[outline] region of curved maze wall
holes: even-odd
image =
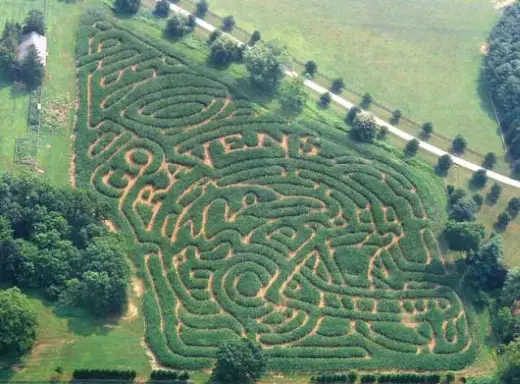
[[[270,357],[270,369],[318,371],[358,368],[458,369],[473,361],[476,347],[470,333],[471,321],[456,290],[458,277],[441,258],[431,226],[437,215],[424,180],[401,163],[373,153],[354,152],[321,138],[314,129],[293,125],[265,113],[247,101],[232,96],[232,89],[215,74],[191,65],[171,48],[144,39],[105,21],[91,22],[80,28],[78,42],[79,89],[81,102],[78,114],[76,147],[78,184],[92,188],[111,202],[113,223],[122,231],[134,234],[138,248],[135,262],[146,285],[144,304],[147,343],[160,362],[168,366],[193,369],[211,366],[218,347],[225,341],[247,336],[259,342]]]

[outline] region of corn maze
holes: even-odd
[[[182,369],[211,368],[217,348],[227,341],[245,337],[258,341],[268,356],[271,371],[312,371],[390,368],[431,370],[464,368],[474,360],[478,345],[473,337],[471,308],[465,308],[458,288],[460,278],[441,256],[432,226],[442,219],[442,205],[435,199],[427,181],[430,176],[399,161],[383,151],[347,148],[325,138],[317,127],[291,123],[265,111],[239,95],[219,74],[190,62],[166,44],[140,36],[110,21],[86,17],[79,30],[77,47],[79,100],[76,147],[76,180],[79,186],[93,189],[109,202],[111,227],[132,237],[136,243],[135,264],[145,286],[143,306],[146,322],[145,341],[161,365]]]

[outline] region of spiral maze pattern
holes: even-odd
[[[94,189],[112,204],[114,222],[121,231],[131,231],[140,247],[135,262],[147,287],[144,302],[147,343],[160,362],[168,366],[197,369],[210,366],[220,344],[244,336],[258,341],[268,354],[271,370],[314,370],[364,368],[459,369],[473,360],[475,351],[470,318],[457,291],[458,277],[441,256],[431,226],[436,214],[423,181],[405,165],[376,153],[362,155],[322,138],[316,130],[290,124],[265,112],[238,96],[216,74],[195,66],[170,49],[101,20],[80,27],[78,42],[78,82],[81,103],[78,114],[77,181]]]

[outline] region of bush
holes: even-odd
[[[502,188],[501,185],[500,185],[495,182],[492,186],[487,196],[487,200],[488,200],[490,204],[496,204],[502,192]]]
[[[320,97],[319,105],[323,107],[323,108],[327,108],[329,105],[332,99],[331,100],[331,96],[329,92],[323,93]]]
[[[136,370],[120,370],[98,369],[75,369],[72,375],[73,379],[78,380],[118,380],[131,381],[136,378]]]
[[[495,154],[496,153],[490,152],[486,154],[484,160],[482,164],[483,167],[489,170],[492,170],[494,167],[497,161],[497,158]]]
[[[200,18],[204,18],[207,13],[209,9],[209,5],[207,0],[200,0],[196,5],[196,16]]]
[[[373,99],[370,93],[365,93],[363,96],[362,100],[361,105],[363,108],[369,108],[373,101]]]
[[[439,157],[438,162],[436,168],[436,172],[441,176],[446,176],[453,163],[453,161],[450,155],[446,154]]]
[[[421,126],[422,134],[426,140],[427,139],[430,138],[434,131],[433,124],[430,122],[426,122]]]
[[[391,121],[392,124],[399,124],[400,120],[402,116],[402,114],[401,110],[397,109],[393,111]]]

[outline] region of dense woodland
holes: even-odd
[[[102,222],[104,208],[91,194],[79,191],[57,189],[31,178],[20,178],[4,174],[0,179],[0,280],[21,288],[35,288],[41,291],[50,299],[59,300],[61,304],[83,307],[94,315],[99,316],[121,312],[126,304],[129,269],[124,253],[119,241],[113,235],[109,235]]]
[[[520,22],[520,3],[516,3],[506,9],[501,19],[494,28],[489,39],[489,54],[486,59],[486,76],[501,116],[502,129],[509,148],[509,153],[512,159],[516,160],[520,158],[520,44],[520,30],[518,26]]]

